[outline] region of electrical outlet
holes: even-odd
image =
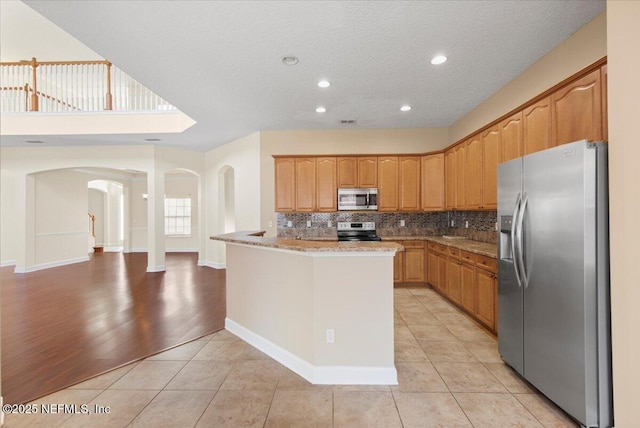
[[[308,220],[306,224],[307,224],[307,227],[311,227],[312,222],[310,221],[312,220]]]
[[[498,229],[498,222],[495,222],[495,226],[494,227],[497,232]]]
[[[335,330],[333,329],[327,329],[326,332],[326,342],[330,344],[335,343]]]
[[[455,220],[451,220],[450,226],[453,227],[455,227]]]
[[[404,227],[405,225],[405,220],[400,220],[400,227]]]
[[[468,228],[469,226],[469,222],[467,221],[465,221],[465,228]]]
[[[332,223],[329,219],[329,221],[327,221],[327,227],[332,227]]]
[[[292,227],[292,221],[287,221],[287,227]]]
[[[268,222],[268,227],[273,227],[273,222],[271,221]]]

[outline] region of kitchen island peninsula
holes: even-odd
[[[396,252],[404,250],[402,246],[392,242],[331,242],[262,237],[263,232],[237,232],[213,237],[209,239],[226,242],[226,329],[233,333],[314,384],[397,384],[397,374],[394,364],[393,259]]]

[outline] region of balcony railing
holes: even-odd
[[[59,61],[39,62],[34,58],[30,61],[8,62],[0,62],[0,111],[4,113],[23,112],[63,112],[132,111],[176,110],[176,108],[106,60],[94,61]]]

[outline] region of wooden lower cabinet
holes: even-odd
[[[455,303],[459,305],[461,304],[462,291],[461,274],[461,267],[462,263],[458,260],[449,256],[447,263],[446,282],[446,291],[447,297]]]
[[[404,251],[396,253],[394,260],[394,282],[417,283],[426,283],[425,272],[425,256],[424,241],[395,241],[399,244],[404,246]]]
[[[395,253],[394,260],[394,283],[399,283],[404,282],[404,252],[400,251]],[[396,242],[400,244],[402,242]]]
[[[461,289],[462,295],[461,300],[461,304],[463,308],[470,312],[475,312],[476,304],[476,271],[475,266],[468,263],[462,263],[461,268]]]
[[[428,246],[427,261],[428,274],[427,281],[435,290],[462,309],[494,333],[497,331],[497,259],[452,248],[430,242]]]
[[[475,313],[478,319],[484,324],[495,331],[497,330],[496,319],[496,299],[497,277],[495,273],[481,269],[477,269],[476,278],[477,302]]]

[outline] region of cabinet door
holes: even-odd
[[[603,139],[608,142],[608,76],[607,65],[605,64],[601,69],[602,103],[602,127]]]
[[[424,250],[424,243],[421,241],[404,241],[403,244],[405,246],[404,275],[404,282],[418,282],[420,283],[425,282],[424,273],[424,261],[425,257]]]
[[[551,140],[551,97],[546,97],[535,104],[527,108],[523,112],[523,135],[524,155],[543,150],[552,147]]]
[[[487,326],[494,330],[496,329],[495,320],[496,322],[495,311],[496,289],[496,276],[492,273],[481,269],[477,269],[476,281],[477,285],[477,307],[476,314],[477,318]]]
[[[358,163],[356,157],[337,157],[337,187],[342,188],[354,188],[358,187]]]
[[[378,158],[378,211],[387,211],[391,212],[398,211],[398,187],[399,183],[398,178],[398,157],[390,156]]]
[[[421,201],[422,211],[441,211],[445,209],[444,196],[444,154],[440,153],[435,155],[421,156],[421,192],[422,196]]]
[[[522,113],[521,111],[502,121],[500,125],[501,129],[501,162],[503,162],[523,156],[523,128]]]
[[[365,188],[374,188],[378,187],[378,161],[376,157],[358,157],[358,187]]]
[[[453,148],[445,152],[445,181],[446,203],[446,209],[449,210],[455,209],[456,205],[456,163],[455,152]]]
[[[420,173],[421,160],[420,156],[404,156],[399,158],[399,211],[420,211]]]
[[[316,195],[317,201],[317,210],[323,212],[333,212],[337,211],[336,161],[336,157],[318,157],[316,160],[316,168],[317,176],[316,180],[317,186],[317,191]]]
[[[394,276],[394,283],[399,283],[404,282],[404,263],[405,265],[404,258],[405,252],[399,251],[395,253],[394,260],[393,270]],[[402,242],[398,241],[397,244],[402,244]]]
[[[485,209],[493,209],[497,208],[497,166],[500,162],[500,128],[496,126],[484,132],[482,137],[483,145],[483,172],[482,207]]]
[[[315,211],[316,207],[316,158],[295,158],[295,177],[296,211],[305,212]]]
[[[275,180],[275,212],[291,212],[295,210],[295,162],[294,158],[276,158],[274,162]]]
[[[461,305],[472,314],[476,314],[476,270],[474,266],[464,262],[461,266]]]
[[[427,279],[429,284],[434,288],[438,288],[438,261],[437,254],[433,252],[429,251],[427,254]]]
[[[442,255],[438,255],[438,288],[443,295],[447,295],[447,288],[446,290],[447,284],[447,257]]]
[[[466,208],[465,193],[465,144],[460,144],[455,148],[456,174],[456,209],[462,210]]]
[[[593,141],[602,140],[602,124],[601,87],[600,70],[598,69],[586,76],[562,88],[551,95],[552,107],[552,140],[555,146],[583,139]]]
[[[461,262],[458,260],[453,258],[449,258],[447,262],[447,278],[446,276],[447,291],[446,293],[450,300],[457,304],[461,304],[462,287],[461,280]]]
[[[481,136],[477,135],[468,140],[466,144],[464,160],[465,164],[465,203],[466,209],[479,209],[482,204],[482,143]]]

